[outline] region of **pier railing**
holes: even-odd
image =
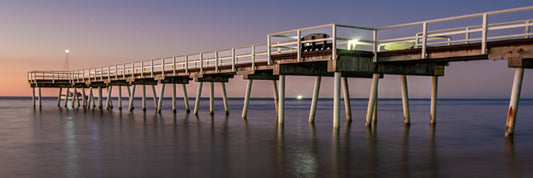
[[[341,49],[377,52],[385,50],[393,50],[415,48],[421,49],[421,59],[428,57],[427,48],[431,46],[438,46],[469,43],[481,43],[481,53],[486,54],[488,41],[518,38],[530,38],[533,34],[530,30],[533,24],[530,13],[525,15],[527,19],[494,23],[489,23],[488,19],[501,14],[524,13],[533,11],[533,6],[496,11],[431,20],[390,26],[379,28],[374,28],[335,24],[331,24],[285,31],[267,35],[267,43],[242,47],[192,54],[159,58],[123,64],[119,64],[68,71],[34,71],[28,72],[28,81],[33,83],[37,80],[45,80],[53,82],[57,80],[69,80],[73,82],[99,81],[115,79],[154,77],[164,77],[169,74],[174,76],[180,74],[188,75],[192,71],[203,73],[207,68],[214,69],[217,74],[223,69],[231,68],[231,72],[235,72],[238,65],[251,63],[253,71],[257,62],[265,62],[272,65],[272,55],[291,53],[297,53],[297,62],[302,62],[302,53],[316,49],[307,46],[320,42],[324,49],[331,49],[331,56],[334,61],[337,57],[337,50]],[[314,34],[327,34],[319,38],[308,39],[303,37]],[[465,24],[461,27],[455,27],[449,28],[450,24]],[[429,30],[432,26],[440,29]],[[373,62],[377,62],[376,54]]]

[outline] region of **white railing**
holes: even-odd
[[[267,43],[263,44],[178,56],[166,57],[129,63],[74,70],[69,72],[53,71],[36,71],[28,72],[28,81],[33,82],[40,80],[68,80],[75,82],[114,80],[130,78],[156,77],[156,74],[163,78],[167,75],[175,76],[179,74],[189,75],[192,70],[196,72],[204,73],[206,69],[214,69],[214,73],[220,73],[222,68],[231,68],[231,72],[235,72],[238,65],[245,64],[251,64],[252,70],[256,70],[256,62],[266,62],[272,64],[272,55],[296,53],[298,62],[302,62],[303,49],[313,50],[305,47],[314,43],[321,43],[324,49],[331,49],[331,58],[336,61],[337,55],[337,50],[341,49],[373,52],[375,54],[380,51],[386,50],[389,45],[408,44],[403,47],[421,49],[421,59],[427,58],[427,47],[432,46],[437,46],[470,43],[481,43],[481,53],[486,54],[488,41],[518,38],[530,38],[533,34],[530,30],[533,25],[533,18],[526,16],[527,20],[522,20],[494,23],[487,23],[490,17],[501,14],[507,14],[528,11],[533,11],[533,6],[489,12],[418,22],[397,25],[379,28],[373,28],[336,24],[331,24],[267,34]],[[461,27],[447,28],[435,30],[428,30],[428,26],[437,25],[441,23],[452,23],[465,19],[474,21],[481,16],[481,21],[475,22],[479,24]],[[305,35],[317,34],[315,33],[326,34],[324,38],[314,39],[304,39]],[[412,28],[417,27],[423,30],[406,31],[401,28]],[[388,31],[394,33],[394,37],[382,35]],[[377,62],[377,55],[374,55],[374,62]],[[408,33],[408,36],[401,36],[402,33]],[[494,33],[487,33],[494,30]]]

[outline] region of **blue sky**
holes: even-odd
[[[136,61],[147,59],[243,46],[266,42],[266,35],[270,33],[304,27],[333,23],[374,27],[379,27],[411,22],[533,5],[533,2],[524,0],[494,1],[481,0],[465,1],[454,0],[440,1],[307,1],[300,0],[292,1],[171,1],[157,0],[153,1],[125,0],[102,1],[56,0],[47,1],[31,0],[19,0],[17,1],[0,1],[0,34],[2,38],[0,42],[0,76],[0,84],[7,87],[0,88],[0,96],[29,96],[31,92],[26,80],[26,72],[32,70],[59,70],[63,68],[65,49],[71,49],[70,68],[81,68]],[[506,61],[475,61],[451,63],[446,69],[445,76],[440,78],[439,96],[449,98],[504,98],[509,97],[514,70],[507,68]],[[288,80],[287,96],[294,97],[299,94],[309,97],[312,92],[314,77],[291,77]],[[409,77],[409,87],[411,97],[429,97],[431,82],[429,77]],[[398,76],[386,76],[380,84],[380,97],[400,97]],[[350,79],[352,97],[368,97],[370,79]],[[261,97],[271,97],[271,82],[257,81],[254,85],[252,96]],[[239,75],[230,82],[228,92],[231,97],[241,97],[245,84]],[[522,97],[533,97],[533,85],[527,82],[533,75],[526,71]],[[331,97],[330,79],[324,79],[321,97]],[[46,95],[56,95],[57,90],[44,90]],[[196,84],[189,85],[190,95],[194,94]]]

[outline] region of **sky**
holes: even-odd
[[[532,0],[469,0],[426,1],[415,0],[347,1],[289,0],[252,1],[232,0],[219,1],[209,0],[179,1],[173,0],[93,0],[89,1],[75,0],[0,0],[0,96],[31,96],[31,89],[27,81],[26,72],[34,70],[63,70],[66,49],[70,50],[69,69],[77,69],[130,62],[162,57],[188,54],[265,43],[267,34],[282,31],[332,23],[371,27],[380,27],[412,22],[533,5]],[[455,62],[446,67],[445,76],[439,78],[439,98],[509,98],[514,70],[507,67],[507,61],[483,61]],[[315,77],[287,76],[286,97],[295,97],[299,95],[311,98]],[[431,90],[431,77],[408,76],[410,98],[429,98]],[[383,98],[400,98],[400,82],[398,76],[390,75],[380,81],[379,96]],[[371,79],[349,78],[351,98],[366,98],[369,94]],[[229,97],[243,97],[246,81],[242,80],[242,76],[236,76],[227,84]],[[254,81],[251,97],[272,97],[272,83],[268,81]],[[522,98],[533,98],[533,83],[529,82],[533,77],[532,72],[526,69],[522,91]],[[322,82],[321,97],[332,97],[333,78],[325,77]],[[187,88],[190,96],[195,96],[197,83],[191,81]],[[43,96],[57,96],[57,89],[49,89],[43,88]],[[217,83],[215,96],[220,97],[219,85]],[[208,96],[207,87],[202,94]],[[167,97],[172,92],[167,88]],[[178,89],[178,96],[182,96]]]

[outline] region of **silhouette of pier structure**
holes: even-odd
[[[203,83],[210,84],[210,113],[214,115],[214,83],[220,83],[223,97],[226,114],[229,114],[225,85],[229,79],[239,75],[248,81],[245,93],[242,117],[246,118],[253,80],[272,80],[278,124],[283,125],[285,116],[285,77],[289,75],[314,76],[316,80],[308,122],[313,123],[315,114],[322,76],[334,76],[333,128],[339,128],[340,119],[341,89],[346,98],[350,98],[347,78],[372,78],[365,124],[369,128],[377,118],[377,98],[379,79],[386,75],[400,75],[402,99],[405,125],[410,123],[407,76],[415,75],[432,77],[430,113],[430,124],[436,124],[438,76],[443,76],[445,67],[450,62],[476,60],[508,60],[508,67],[515,68],[515,73],[505,135],[513,135],[524,69],[533,67],[533,34],[530,30],[533,25],[533,6],[496,11],[375,28],[336,24],[331,24],[267,34],[267,43],[235,48],[126,63],[66,71],[28,71],[28,81],[33,89],[32,101],[35,108],[36,103],[35,88],[38,88],[38,105],[41,106],[41,88],[59,88],[58,107],[63,97],[65,107],[70,98],[72,107],[76,104],[85,108],[96,107],[94,92],[98,92],[98,108],[113,109],[113,104],[111,99],[113,87],[118,89],[118,108],[122,109],[122,88],[126,87],[129,101],[128,110],[132,112],[136,86],[142,86],[142,109],[146,111],[146,86],[151,86],[156,111],[161,112],[166,84],[172,85],[172,110],[176,113],[176,85],[181,83],[187,113],[190,110],[185,86],[192,80],[199,83],[193,114],[198,114]],[[520,19],[489,23],[489,19],[503,15],[517,15]],[[345,99],[346,119],[351,120],[350,99]],[[107,88],[105,105],[103,99],[102,88]],[[161,85],[158,96],[154,85]],[[63,87],[67,93],[62,97]],[[455,24],[450,27],[441,24]],[[71,88],[74,94],[69,97]],[[82,93],[80,98],[78,90]]]

